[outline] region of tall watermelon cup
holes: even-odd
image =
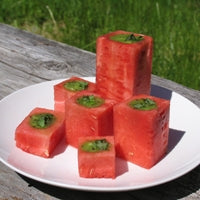
[[[152,61],[153,41],[152,37],[145,35],[128,32],[119,30],[119,31],[112,32],[101,36],[97,38],[96,53],[96,78],[97,88],[98,92],[102,94],[106,98],[114,99],[119,102],[129,98],[133,95],[142,94],[150,94],[150,86],[152,66]]]

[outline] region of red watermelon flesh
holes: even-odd
[[[95,93],[87,92],[88,91],[84,91],[74,96],[66,102],[66,122],[65,127],[66,125],[66,139],[69,144],[75,147],[78,147],[78,139],[79,137],[88,136],[96,136],[109,135],[113,135],[113,106],[115,102],[112,100],[104,99],[104,104],[98,107],[92,108],[87,108],[81,105],[80,105],[76,102],[77,98],[84,96],[91,95],[93,95],[101,98],[101,96]]]
[[[115,138],[116,152],[117,156],[136,164],[140,166],[148,169],[155,165],[165,154],[167,150],[169,129],[169,108],[170,104],[168,100],[166,100],[146,95],[137,95],[128,100],[114,106],[114,134]],[[153,99],[156,103],[158,108],[151,110],[139,110],[131,108],[128,103],[135,99],[140,99],[143,98],[148,98]]]
[[[51,156],[52,153],[58,144],[64,137],[64,115],[63,113],[43,108],[34,108],[28,115],[19,125],[16,129],[15,134],[16,146],[26,152],[46,158]],[[42,129],[35,128],[30,125],[30,117],[36,114],[40,114],[43,113],[50,113],[54,115],[55,117],[55,121],[49,127]]]
[[[152,51],[153,41],[150,36],[142,35],[144,39],[141,41],[129,44],[124,43],[111,40],[110,38],[118,34],[131,34],[130,32],[120,31],[116,31],[104,35],[97,38],[97,45],[96,49],[97,53],[96,64],[96,76],[97,90],[106,98],[114,99],[118,101],[121,101],[129,98],[133,95],[142,94],[149,94],[150,92],[151,73],[152,67]],[[138,34],[134,34],[137,36]]]
[[[83,137],[79,138],[78,153],[78,163],[79,173],[80,177],[89,178],[115,178],[115,154],[114,137],[112,136],[86,136],[88,137]],[[110,147],[108,150],[97,152],[87,152],[82,150],[81,145],[88,141],[101,140],[104,139],[108,142],[110,143]]]
[[[96,84],[78,77],[72,77],[55,85],[54,86],[54,109],[61,112],[65,112],[65,101],[70,98],[74,95],[81,91],[71,91],[65,88],[64,85],[69,82],[76,80],[83,81],[87,83],[88,83],[88,87],[84,90],[94,92],[96,89]]]

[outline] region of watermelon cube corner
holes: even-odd
[[[67,143],[77,148],[78,146],[78,138],[85,136],[96,136],[113,135],[113,105],[116,103],[113,100],[105,99],[97,93],[84,91],[72,97],[72,98],[66,101],[66,109],[67,111],[65,117],[66,124],[65,122],[66,137]]]
[[[110,178],[114,179],[116,176],[115,167],[116,169],[115,162],[116,157],[115,155],[114,136],[85,136],[87,137],[83,137],[79,138],[78,151],[78,162],[79,176],[85,178]]]
[[[114,106],[113,110],[114,120],[114,131],[116,150],[116,154],[117,156],[140,166],[148,169],[154,166],[158,162],[159,162],[166,153],[168,144],[169,124],[169,117],[170,101],[163,99],[147,95],[137,95],[125,101]]]
[[[54,86],[54,109],[61,112],[65,112],[65,101],[70,98],[74,95],[81,91],[90,91],[92,92],[96,90],[96,84],[92,82],[86,80],[82,78],[76,77],[74,76],[55,85]]]
[[[36,108],[31,111],[18,126],[15,131],[15,136],[16,146],[26,152],[46,158],[51,157],[54,150],[58,144],[65,136],[64,131],[65,131],[64,126],[64,120],[65,118],[63,113],[59,112],[49,109],[36,107]]]

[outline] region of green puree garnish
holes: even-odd
[[[143,36],[142,35],[136,36],[133,34],[116,34],[118,35],[111,36],[110,39],[116,41],[124,43],[129,44],[136,42],[138,42],[142,40],[143,40]]]
[[[76,99],[76,101],[78,104],[88,108],[93,108],[101,106],[104,102],[104,99],[101,98],[93,95],[84,95]]]
[[[141,99],[136,99],[132,101],[128,104],[131,108],[141,110],[152,110],[158,107],[157,106],[157,105],[155,101],[151,99],[147,98],[143,98]]]
[[[30,115],[30,120],[29,122],[32,127],[40,129],[44,129],[49,127],[55,120],[55,116],[53,114],[47,113],[42,113],[38,114],[35,114],[31,116]]]
[[[80,91],[85,90],[88,88],[88,82],[83,81],[79,80],[73,80],[68,82],[67,82],[64,84],[64,88],[68,90],[76,92],[76,91]]]
[[[110,146],[110,143],[105,139],[100,139],[98,140],[94,140],[88,141],[84,143],[81,145],[81,149],[86,152],[98,152],[105,151],[109,150]]]

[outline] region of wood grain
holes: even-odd
[[[96,55],[92,53],[64,44],[49,40],[37,35],[33,34],[2,24],[0,24],[0,99],[1,99],[13,92],[24,87],[41,82],[73,76],[95,76],[95,69]],[[127,199],[147,200],[163,199],[161,200],[185,199],[189,200],[200,199],[200,165],[185,175],[173,181],[161,185],[146,189],[126,192],[100,193],[86,192],[60,188],[41,183],[18,174],[6,166],[2,163],[0,163],[0,200],[13,199],[15,200],[28,199],[40,200],[45,199],[51,200],[58,199],[94,199],[98,200],[117,199]],[[152,84],[174,91],[182,95],[200,107],[200,92],[188,88],[169,80],[164,79],[154,75],[152,75]]]

